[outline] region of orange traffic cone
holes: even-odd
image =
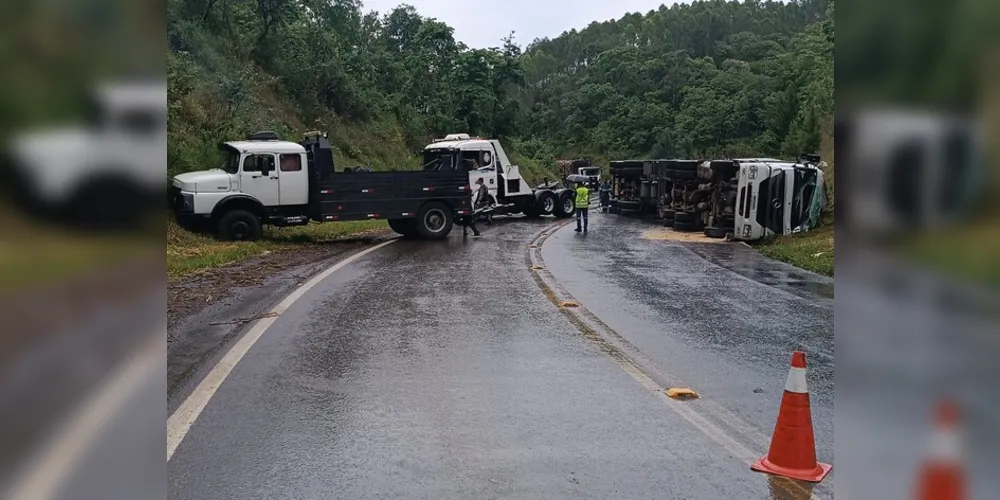
[[[751,464],[751,470],[812,482],[820,482],[832,469],[832,465],[817,462],[806,378],[806,353],[795,351],[793,356],[768,455]]]
[[[922,468],[918,484],[918,490],[917,499],[922,500],[957,500],[965,498],[964,475],[962,469],[958,431],[958,408],[950,401],[943,401],[937,406],[935,418],[935,430],[932,438],[930,453]]]

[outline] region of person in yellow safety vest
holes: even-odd
[[[577,224],[576,232],[580,232],[587,233],[588,227],[588,211],[590,202],[589,197],[589,189],[582,183],[577,183],[575,201]],[[582,228],[581,225],[581,218],[582,220]]]

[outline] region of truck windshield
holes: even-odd
[[[239,154],[231,150],[224,150],[220,152],[222,159],[222,164],[219,168],[230,174],[237,174],[239,169]]]
[[[427,171],[432,171],[449,170],[453,169],[454,154],[452,151],[445,149],[440,149],[436,150],[428,150],[424,152],[423,165],[422,170]]]

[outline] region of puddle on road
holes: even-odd
[[[707,243],[726,243],[726,239],[716,239],[707,237],[701,232],[685,232],[677,231],[671,228],[662,227],[645,231],[642,235],[642,239],[655,240],[678,241],[688,242]]]

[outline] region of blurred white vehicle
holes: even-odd
[[[84,125],[26,132],[11,138],[7,160],[12,171],[13,193],[30,212],[51,215],[61,221],[82,223],[90,227],[113,227],[128,226],[140,220],[164,191],[167,149],[166,126],[167,121],[166,86],[163,82],[110,84],[102,86],[94,93],[92,121]]]
[[[981,129],[970,119],[933,113],[901,110],[870,110],[839,118],[835,135],[840,181],[843,218],[838,217],[852,233],[873,237],[907,233],[913,230],[938,227],[966,216],[984,192],[986,172],[982,155]]]

